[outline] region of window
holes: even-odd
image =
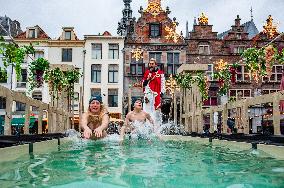
[[[72,48],[67,48],[69,49],[62,49],[62,62],[72,62]]]
[[[0,109],[6,109],[6,98],[2,97],[0,97]]]
[[[251,90],[249,89],[243,89],[245,90],[239,89],[232,89],[229,91],[230,97],[233,97],[237,99],[240,97],[240,99],[250,98],[251,96]]]
[[[109,59],[119,59],[119,45],[117,44],[109,44],[109,57],[108,55]]]
[[[75,101],[79,101],[79,93],[78,92],[74,92],[74,95],[73,96]]]
[[[279,91],[280,90],[270,89],[263,89],[262,92],[263,95],[267,94],[271,94]]]
[[[282,77],[282,70],[283,66],[281,65],[274,65],[272,68],[272,73],[270,77],[271,78],[265,77],[264,76],[263,81],[278,82],[280,82]]]
[[[241,36],[240,32],[239,34],[238,32],[236,35],[236,38],[240,40],[241,38],[242,40]]]
[[[177,70],[180,66],[179,60],[180,54],[178,53],[167,53],[167,73],[168,75],[173,74],[173,75],[177,74]]]
[[[29,29],[28,39],[29,38],[35,38],[35,29]]]
[[[244,47],[242,46],[237,46],[239,47],[234,47],[234,52],[232,53],[237,54],[242,54],[244,51]]]
[[[156,38],[157,37],[161,36],[161,34],[160,30],[161,32],[160,25],[159,23],[153,23],[151,24],[150,25],[150,37]]]
[[[0,69],[0,83],[7,83],[7,71],[2,69],[1,71]]]
[[[101,89],[99,88],[91,88],[91,97],[97,96],[101,96]]]
[[[119,69],[118,65],[109,65],[108,76],[108,82],[111,83],[118,83],[118,67]]]
[[[133,58],[130,65],[130,74],[133,75],[142,75],[144,74],[145,66],[143,62],[143,59],[141,59],[138,61],[137,61]]]
[[[40,92],[34,92],[33,91],[32,98],[37,100],[42,101],[42,93]],[[32,111],[37,111],[40,110],[36,107],[32,106]]]
[[[208,99],[203,102],[203,106],[217,106],[218,102],[217,96],[212,96],[214,97],[208,97]]]
[[[20,102],[16,102],[16,111],[25,111],[26,104]]]
[[[149,55],[150,60],[152,58],[156,59],[157,65],[160,69],[160,70],[164,71],[164,66],[162,62],[161,61],[162,52],[150,52]]]
[[[236,72],[236,81],[249,81],[251,80],[251,76],[249,70],[243,65],[239,66],[238,65]]]
[[[118,107],[118,89],[109,89],[108,92],[108,103],[109,107]]]
[[[102,44],[98,44],[94,43],[93,45],[92,43],[92,59],[102,59]]]
[[[209,45],[200,45],[198,46],[199,52],[199,54],[207,55],[211,54],[210,53]]]
[[[20,88],[26,88],[27,78],[27,69],[22,69],[21,72],[21,79],[17,81],[17,87]]]
[[[208,64],[208,70],[206,72],[207,78],[208,76],[209,81],[213,81],[215,79],[213,78],[214,72],[214,68],[213,64]]]
[[[36,51],[35,54],[35,59],[42,58],[44,57],[44,52],[42,51]]]
[[[94,83],[101,83],[101,65],[93,64],[91,67],[91,82]]]
[[[33,92],[32,97],[32,98],[37,100],[42,101],[42,93],[40,92]]]
[[[71,31],[65,31],[65,40],[71,40]]]

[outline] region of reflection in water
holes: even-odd
[[[249,150],[245,151],[206,144],[200,144],[193,142],[175,142],[173,141],[161,142],[153,132],[153,127],[146,125],[136,124],[136,135],[144,135],[137,139],[131,138],[120,144],[118,135],[111,135],[102,140],[94,141],[80,139],[76,136],[70,137],[72,142],[68,144],[62,144],[60,151],[53,152],[40,155],[34,155],[34,158],[21,158],[16,161],[6,162],[0,162],[0,181],[1,187],[48,187],[57,186],[71,188],[71,184],[78,187],[88,187],[88,185],[94,187],[101,185],[109,187],[193,187],[284,187],[284,161],[275,160],[268,155],[257,150]]]

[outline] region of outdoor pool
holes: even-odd
[[[128,140],[120,145],[115,139],[104,141],[92,141],[76,140],[66,143],[60,145],[57,151],[48,152],[41,154],[36,154],[24,155],[16,160],[0,162],[0,188],[13,187],[56,187],[60,188],[95,187],[101,188],[124,187],[134,187],[141,188],[145,187],[162,188],[172,187],[177,188],[206,187],[251,188],[284,187],[284,160],[278,160],[261,151],[249,149],[241,150],[193,141],[160,141],[156,139],[150,141],[146,140]]]

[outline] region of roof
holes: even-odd
[[[241,25],[242,26],[244,26],[244,32],[248,33],[249,40],[250,39],[251,39],[259,33],[259,32],[254,22],[253,21],[252,19],[251,21],[249,21]],[[218,38],[221,39],[222,39],[228,35],[230,31],[231,33],[232,29],[231,29],[229,30],[228,30],[224,32],[217,35]]]
[[[51,39],[45,32],[44,30],[43,32],[43,29],[37,25],[33,27],[40,29],[39,30],[38,37],[36,38],[28,38],[31,39]],[[27,29],[26,31],[16,36],[15,39],[26,39],[26,35]]]
[[[103,33],[103,36],[112,36],[110,32],[106,31]]]

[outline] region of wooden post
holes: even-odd
[[[244,134],[249,134],[249,121],[248,110],[248,106],[247,99],[243,101],[242,112],[242,122],[244,129]]]
[[[173,113],[174,117],[174,123],[176,126],[177,122],[177,101],[176,88],[174,88],[173,100],[175,101],[173,101],[174,107],[174,115]]]
[[[49,106],[48,109],[48,133],[53,133],[53,114],[52,107]]]
[[[43,108],[41,107],[39,107],[38,122],[38,134],[42,134],[42,127],[43,113]]]
[[[214,131],[214,112],[211,106],[210,113],[210,133],[213,133]]]
[[[188,89],[184,88],[186,89],[183,89],[184,93],[184,122],[185,132],[188,133],[189,131],[188,127],[189,125],[188,117],[187,116],[189,112],[188,107],[189,109],[188,104],[188,96],[189,92],[188,94]]]
[[[179,122],[180,120],[180,125],[184,124],[183,123],[182,118],[183,113],[184,109],[183,111],[184,107],[183,102],[184,92],[183,91],[185,90],[181,89],[180,90],[180,116],[179,120],[180,118]]]
[[[279,102],[280,102],[279,98],[280,98],[278,93],[275,97],[274,95],[273,102],[273,123],[274,131],[274,135],[281,135],[280,126],[280,117]]]
[[[24,134],[29,134],[30,117],[30,106],[31,108],[30,104],[29,99],[28,102],[24,105],[26,105],[25,108],[25,119],[24,130]]]
[[[187,107],[186,114],[188,115],[187,120],[188,132],[191,133],[192,133],[192,118],[189,113],[191,113],[189,112],[193,110],[191,110],[192,108],[192,88],[188,89],[187,88],[188,93],[187,98]]]
[[[67,125],[70,125],[70,118],[69,114],[71,114],[67,112],[66,117],[66,121]]]
[[[198,111],[200,112],[199,121],[199,127],[198,131],[199,133],[203,133],[204,128],[203,130],[204,126],[204,117],[203,110]]]
[[[12,114],[13,98],[13,94],[11,91],[11,93],[6,95],[6,106],[5,121],[4,131],[4,135],[11,135],[11,128]]]
[[[192,128],[192,132],[198,132],[198,124],[196,115],[197,111],[196,113],[197,107],[196,101],[197,102],[196,88],[197,90],[196,83],[193,83],[191,92],[192,92],[191,100],[192,104],[191,113],[192,111],[192,122],[191,126]]]
[[[228,118],[228,112],[227,103],[223,105],[222,118],[222,130],[221,128],[223,134],[224,133],[228,133],[227,129],[228,130],[227,122]]]

